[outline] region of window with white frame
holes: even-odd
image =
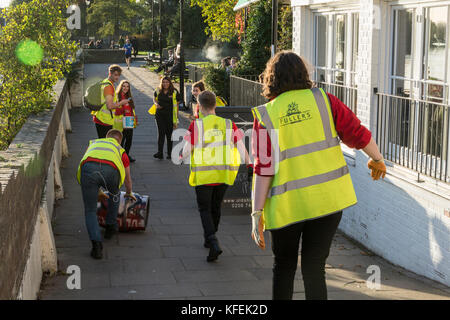
[[[450,122],[449,111],[449,35],[450,1],[442,1],[434,5],[423,3],[411,4],[400,6],[393,6],[391,10],[391,65],[389,77],[389,94],[378,94],[378,121],[379,141],[382,151],[389,160],[408,167],[446,182],[450,181],[449,162],[449,126]]]
[[[314,29],[313,54],[312,62],[314,67],[313,78],[317,85],[336,96],[350,107],[356,113],[356,90],[355,71],[358,48],[359,13],[355,12],[316,12],[313,16]]]

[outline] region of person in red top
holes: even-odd
[[[198,81],[192,85],[192,98],[193,114],[194,118],[198,119],[200,110],[199,109],[199,105],[197,101],[197,99],[200,93],[206,90],[205,87],[205,85],[203,81]]]
[[[120,201],[120,187],[121,175],[119,162],[113,163],[114,155],[112,155],[106,150],[103,156],[97,155],[89,156],[90,152],[94,151],[95,149],[88,148],[79,167],[80,181],[85,212],[85,222],[92,245],[91,256],[96,259],[102,259],[102,239],[98,222],[97,213],[97,208],[98,196],[108,198],[108,213],[106,217],[105,239],[110,239],[117,230],[117,217]],[[122,154],[121,158],[125,173],[124,182],[126,189],[126,197],[136,200],[132,192],[132,182],[130,168],[130,163],[127,154],[121,149]],[[118,130],[112,129],[107,133],[106,138],[115,139],[119,145],[122,140],[122,133]],[[103,139],[97,139],[92,142],[100,141],[117,147],[110,141],[106,141]],[[104,188],[109,192],[109,196],[99,191],[100,187]]]
[[[195,186],[198,207],[202,222],[204,233],[204,247],[211,249],[207,258],[207,262],[215,261],[222,252],[219,245],[218,240],[215,234],[218,230],[221,213],[221,205],[226,191],[228,187],[219,177],[214,176],[210,182],[217,181],[221,183],[214,183]],[[187,135],[184,137],[185,143],[183,151],[182,159],[189,157],[194,150],[194,146],[201,144],[204,138],[198,131],[195,121],[204,121],[215,118],[216,98],[215,94],[209,91],[203,91],[198,98],[200,109],[205,118],[201,120],[195,120],[190,124]],[[243,131],[237,128],[236,124],[232,121],[232,140],[240,152],[241,159],[245,159],[245,163],[249,164],[250,160],[247,151],[243,142]]]
[[[274,300],[291,300],[293,295],[294,279],[297,267],[300,241],[301,241],[301,267],[306,299],[327,300],[327,291],[325,279],[325,265],[333,238],[342,216],[342,210],[310,219],[302,219],[279,228],[270,229],[272,249],[274,255],[272,296]],[[258,246],[264,248],[262,213],[267,201],[272,201],[270,192],[274,176],[280,175],[281,167],[276,165],[278,156],[273,150],[279,151],[272,142],[268,130],[255,118],[252,142],[252,152],[255,159],[254,171],[256,175],[254,181],[252,223],[252,237]],[[327,95],[332,112],[334,125],[337,133],[342,142],[351,148],[361,149],[371,158],[367,164],[372,173],[372,179],[377,180],[386,175],[386,167],[381,154],[369,130],[362,126],[360,121],[347,106],[334,96],[328,93]],[[282,94],[292,94],[303,91],[313,89],[313,83],[309,78],[309,74],[303,59],[293,52],[283,51],[278,53],[269,61],[263,74],[263,95],[272,101]],[[316,136],[318,132],[311,132],[298,125],[295,130],[298,135],[302,135],[305,141]],[[282,210],[269,212],[267,218],[272,218],[274,214],[282,216],[287,213]],[[275,99],[275,104],[270,107],[286,108],[284,105],[277,105]],[[320,192],[320,182],[315,185],[317,192]],[[301,193],[301,186],[294,190]],[[328,201],[326,193],[322,201]],[[300,147],[292,145],[291,150]],[[284,176],[288,176],[289,172],[283,172]],[[333,161],[332,156],[326,161]],[[280,127],[280,131],[287,130]]]
[[[122,100],[118,103],[114,102],[115,90],[114,85],[119,79],[121,75],[122,71],[121,67],[118,65],[111,65],[108,69],[108,80],[112,83],[105,87],[102,93],[105,99],[106,106],[111,112],[111,124],[104,123],[98,119],[96,115],[93,115],[93,121],[95,124],[98,136],[98,138],[105,138],[108,131],[112,129],[113,115],[112,110],[120,107],[129,102],[126,100]]]
[[[123,115],[123,117],[134,117],[135,123],[135,128],[138,123],[136,114],[135,113],[135,107],[134,103],[132,99],[131,86],[128,80],[122,80],[119,85],[117,91],[119,101],[126,100],[130,102],[120,107],[115,110],[115,115],[118,116]],[[130,151],[132,144],[133,134],[134,128],[124,128],[122,133],[123,133],[122,147],[124,148],[129,158],[130,162],[135,162],[135,159],[130,156]]]

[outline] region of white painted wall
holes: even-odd
[[[354,160],[349,161],[349,167],[358,198],[358,204],[345,211],[339,227],[344,233],[366,246],[370,250],[391,262],[416,273],[450,286],[450,218],[444,214],[444,210],[450,210],[450,185],[428,179],[421,183],[415,182],[416,174],[411,170],[398,167],[388,167],[388,174],[384,181],[372,182],[367,165],[367,157],[362,151],[356,151]],[[357,65],[358,79],[358,96],[357,115],[364,125],[371,129],[374,136],[376,127],[376,103],[373,88],[384,88],[387,76],[389,60],[387,47],[390,40],[389,27],[390,22],[389,5],[386,1],[372,0],[360,0],[359,52]],[[294,20],[293,50],[311,61],[312,57],[313,35],[311,4],[320,3],[322,8],[328,3],[335,5],[336,1],[299,1],[292,1]],[[379,19],[380,24],[374,23]]]

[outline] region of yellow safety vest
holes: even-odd
[[[224,101],[223,101],[221,97],[216,96],[216,107],[224,107],[226,106]],[[199,108],[198,113],[200,119],[204,118],[204,116],[201,112]]]
[[[114,126],[115,121],[114,120],[114,110],[109,110],[106,105],[106,100],[104,96],[104,90],[108,85],[112,85],[114,88],[114,84],[108,79],[104,79],[102,83],[101,90],[102,90],[101,99],[102,106],[100,110],[95,113],[95,117],[96,116],[98,120],[107,125]],[[113,102],[117,102],[117,96],[115,93]]]
[[[272,153],[275,158],[275,173],[264,208],[265,229],[278,229],[305,220],[313,219],[340,211],[357,203],[356,196],[348,168],[341,149],[334,123],[330,104],[326,93],[320,89],[314,89],[296,90],[285,92],[269,103],[252,109],[254,115],[267,130],[271,137],[272,147]]]
[[[172,93],[173,107],[173,124],[177,124],[178,122],[178,103],[176,98],[177,94],[177,93],[174,89],[173,95]],[[151,114],[155,114],[156,112],[156,105],[154,105],[149,109],[149,113]],[[160,90],[156,89],[156,96],[155,101],[158,102],[159,91]],[[152,108],[154,112],[151,112]]]
[[[232,124],[231,120],[226,119],[213,115],[209,115],[201,119],[196,119],[195,124],[198,134],[198,140],[194,146],[191,155],[190,172],[189,182],[191,186],[220,183],[229,185],[233,185],[239,170],[240,162],[240,154],[233,140]]]
[[[119,169],[120,175],[120,180],[119,189],[123,184],[126,176],[124,165],[122,161],[122,156],[125,151],[119,144],[116,139],[112,138],[103,138],[101,139],[91,140],[88,148],[84,156],[80,162],[77,173],[77,179],[80,184],[81,182],[81,164],[89,157],[101,160],[105,160],[110,161]]]

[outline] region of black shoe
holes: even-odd
[[[107,239],[111,239],[113,235],[117,232],[114,225],[106,225],[105,229],[104,238]]]
[[[157,153],[153,155],[154,158],[162,160],[163,158],[163,154],[161,153]]]
[[[102,248],[103,250],[102,242],[94,241],[92,241],[92,245],[93,245],[91,252],[91,256],[95,259],[102,259],[103,255],[102,254]]]
[[[167,155],[166,159],[170,159],[169,160],[171,159],[171,155],[169,155],[171,154]]]
[[[207,262],[211,262],[217,260],[219,255],[223,252],[219,245],[217,241],[214,241],[210,243],[210,249],[209,254],[207,258]]]
[[[133,163],[137,160],[135,159],[130,156],[128,156],[129,159],[131,163]]]

